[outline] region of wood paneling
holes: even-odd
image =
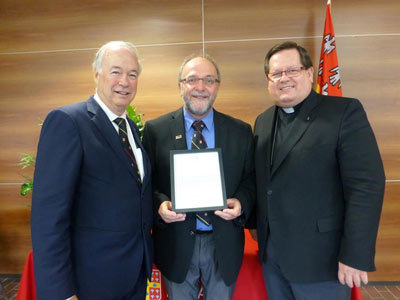
[[[172,43],[187,41],[201,41],[201,1],[188,1],[184,0],[164,1],[150,0],[146,1],[134,0],[118,0],[96,1],[84,0],[58,1],[46,0],[32,1],[26,0],[22,1],[2,0],[0,4],[0,52],[30,51],[64,49],[97,48],[109,40],[122,40],[131,41],[137,44]]]
[[[21,171],[17,163],[22,152],[35,153],[40,130],[39,124],[51,109],[87,99],[94,91],[91,62],[97,47],[110,40],[126,40],[137,44],[143,65],[143,72],[139,79],[138,93],[133,103],[147,120],[180,107],[182,102],[177,84],[178,69],[185,56],[202,49],[202,29],[201,0],[146,1],[132,0],[83,1],[74,0],[64,3],[49,0],[29,1],[2,0],[0,4],[0,125],[0,218],[0,245],[6,245],[0,248],[0,273],[19,273],[30,248],[29,209],[26,205],[29,200],[19,196],[19,187],[11,184],[21,182],[23,174],[31,176],[32,170]],[[271,46],[289,37],[305,46],[309,51],[317,69],[324,23],[326,1],[257,0],[249,1],[204,0],[205,50],[217,59],[222,75],[222,82],[215,105],[216,109],[253,124],[256,117],[273,103],[267,91],[263,67],[264,56]],[[387,179],[400,180],[400,61],[397,54],[400,44],[400,2],[396,0],[352,0],[335,0],[332,9],[344,95],[361,99],[376,135],[384,162]],[[371,274],[371,280],[400,281],[400,256],[400,233],[399,183],[388,183],[378,240],[376,259],[378,272]],[[41,50],[45,52],[26,53]]]
[[[225,0],[205,1],[205,10],[206,40],[213,41],[260,38],[280,38],[322,35],[325,17],[326,1],[316,0],[299,1],[285,0],[276,1],[272,0],[234,1],[229,1],[229,6]],[[399,3],[392,0],[388,1],[372,0],[367,1],[361,0],[332,0],[332,17],[336,35],[368,34],[377,33],[399,33],[400,16],[399,12]]]
[[[400,224],[399,220],[400,212],[400,186],[400,182],[396,183],[387,183],[386,187],[384,203],[382,213],[378,235],[375,260],[377,271],[369,274],[370,281],[399,281],[400,277]]]
[[[42,122],[49,111],[54,108],[63,105],[70,104],[86,99],[94,90],[94,84],[90,64],[95,51],[80,51],[78,52],[66,52],[39,54],[13,55],[0,56],[0,82],[2,93],[0,97],[0,113],[2,117],[0,123],[0,137],[2,144],[0,162],[0,182],[21,182],[20,169],[17,165],[22,152],[34,153],[37,145],[40,128],[38,124]]]
[[[27,254],[31,250],[30,225],[30,196],[25,197],[19,196],[19,186],[0,186],[0,269],[0,274],[18,274],[22,273],[23,268]]]

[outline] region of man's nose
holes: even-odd
[[[284,81],[289,79],[289,75],[288,77],[286,71],[282,71],[281,78],[280,77],[279,81]]]
[[[128,75],[122,75],[119,79],[119,85],[123,86],[127,86],[128,84]]]
[[[205,86],[204,80],[203,78],[199,78],[198,82],[197,80],[196,86],[195,84],[196,89],[201,89],[201,90],[205,89],[206,85]]]

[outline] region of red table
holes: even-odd
[[[257,244],[251,237],[246,229],[246,239],[243,262],[238,278],[233,300],[264,300],[268,299],[264,284],[261,266],[258,261],[257,248]],[[26,260],[17,295],[16,300],[36,300],[36,290],[34,280],[32,251],[30,251]],[[362,296],[359,288],[352,288],[352,300],[362,300]],[[161,298],[157,299],[167,299],[165,291],[162,287],[162,282],[161,285]],[[160,275],[158,270],[154,270],[152,274],[156,274],[155,278],[160,281]],[[160,287],[159,281],[154,283],[150,283],[150,289],[153,284],[155,286]],[[159,288],[157,288],[158,292],[159,294]]]

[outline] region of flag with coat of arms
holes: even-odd
[[[325,24],[318,70],[316,92],[320,94],[325,95],[341,97],[342,95],[342,84],[340,76],[337,54],[335,35],[331,15],[331,0],[327,1]],[[354,286],[352,290],[351,300],[363,300],[361,292],[358,287]]]

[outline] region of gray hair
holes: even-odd
[[[139,67],[138,74],[140,75],[142,68],[141,62],[140,62],[137,49],[132,43],[123,41],[110,41],[102,46],[97,52],[95,55],[92,65],[93,69],[99,73],[102,73],[102,65],[103,57],[106,51],[112,48],[120,47],[128,49],[133,55],[137,58]]]
[[[221,75],[217,64],[214,58],[208,54],[207,53],[201,54],[197,54],[199,53],[195,54],[192,54],[186,57],[181,65],[179,69],[178,76],[178,82],[181,82],[182,77],[181,79],[182,72],[186,64],[193,59],[200,57],[207,59],[210,63],[212,63],[216,70],[217,74],[217,78],[220,83],[221,81]]]

